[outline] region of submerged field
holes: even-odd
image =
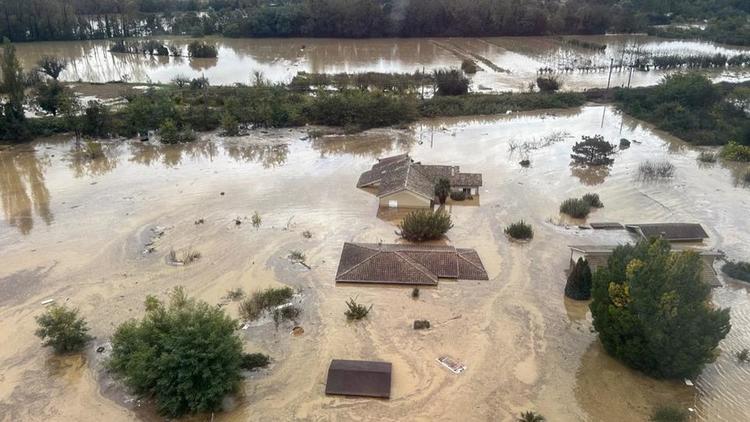
[[[236,317],[237,305],[222,299],[229,289],[241,287],[247,292],[271,286],[288,285],[302,290],[302,336],[290,336],[291,325],[262,324],[243,330],[246,350],[268,353],[275,360],[270,368],[254,374],[216,420],[510,420],[522,410],[535,409],[551,420],[606,420],[614,414],[622,421],[645,421],[654,406],[669,403],[695,408],[698,421],[749,419],[750,366],[738,364],[732,354],[750,344],[750,287],[728,280],[713,292],[716,305],[732,307],[732,331],[721,344],[718,359],[704,370],[695,387],[649,379],[606,357],[592,330],[586,304],[563,299],[570,244],[630,241],[626,233],[580,230],[578,220],[564,220],[557,212],[561,200],[596,191],[606,206],[594,212],[587,221],[650,222],[700,222],[711,236],[706,245],[726,252],[731,258],[747,260],[750,247],[750,188],[741,181],[747,166],[698,165],[697,150],[618,113],[610,106],[472,119],[422,120],[407,130],[376,130],[357,135],[309,139],[303,130],[279,130],[226,139],[207,134],[196,143],[168,146],[130,141],[105,143],[104,158],[89,160],[75,154],[70,138],[44,140],[0,150],[0,191],[3,212],[0,218],[0,343],[0,412],[5,420],[109,420],[156,419],[148,406],[129,397],[101,371],[102,356],[93,350],[106,343],[118,323],[142,315],[145,295],[164,296],[171,287],[183,284],[190,294],[224,307]],[[489,273],[490,281],[441,282],[437,288],[424,288],[416,302],[407,288],[336,286],[333,280],[344,241],[393,242],[396,214],[378,212],[374,195],[355,188],[356,178],[378,158],[403,152],[423,162],[460,165],[463,171],[484,173],[478,206],[448,206],[456,225],[449,233],[450,244],[477,249]],[[80,308],[96,337],[84,357],[56,358],[34,338],[34,317],[43,311],[42,301],[50,298]],[[391,401],[326,397],[323,393],[327,367],[332,358],[393,361],[394,378]],[[624,137],[635,142],[619,153],[611,168],[590,170],[570,166],[570,146],[582,136],[598,134],[614,144]],[[669,160],[676,168],[671,180],[637,182],[638,165],[646,160]],[[535,238],[528,244],[511,243],[502,232],[506,224],[522,218],[534,226]],[[368,321],[349,324],[344,316],[345,302],[350,296],[374,307]],[[164,259],[171,250],[197,249],[203,257],[187,267],[168,266]],[[455,376],[434,361],[447,353],[467,364],[467,371]],[[286,259],[292,249],[304,251],[310,270]],[[420,333],[410,328],[414,319],[429,319],[434,328]],[[259,230],[249,224],[255,210],[264,218]],[[526,157],[532,162],[528,169],[517,164]],[[148,242],[154,241],[155,251],[144,254]]]

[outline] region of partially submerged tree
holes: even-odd
[[[188,56],[195,58],[216,58],[218,54],[217,46],[200,41],[192,41],[188,46]]]
[[[540,91],[541,92],[545,92],[549,93],[557,91],[561,88],[562,84],[558,78],[554,76],[548,77],[537,77],[536,84]]]
[[[418,210],[408,213],[398,227],[399,229],[397,234],[407,240],[418,242],[439,239],[453,227],[449,213],[442,211],[433,212],[430,210]]]
[[[2,121],[0,121],[0,139],[8,139],[18,141],[28,137],[28,130],[25,124],[24,106],[25,96],[25,79],[22,68],[16,54],[15,47],[10,43],[6,41],[3,44],[3,49],[2,60],[0,60],[0,93],[5,95],[0,98],[2,106]]]
[[[451,185],[449,179],[444,178],[440,178],[435,185],[434,189],[434,193],[438,198],[440,204],[445,204],[446,200],[449,196],[451,192]]]
[[[78,309],[70,309],[64,306],[53,305],[43,314],[35,318],[39,327],[34,334],[42,339],[44,346],[52,346],[55,352],[59,354],[80,351],[92,337],[88,335],[88,329],[86,321],[78,315]]]
[[[180,287],[172,291],[169,303],[165,304],[150,295],[146,300],[146,314],[141,321],[133,320],[124,323],[117,328],[112,340],[112,354],[109,366],[136,394],[153,397],[160,412],[171,417],[192,413],[212,411],[219,409],[224,396],[235,391],[239,384],[242,359],[242,343],[237,333],[237,322],[226,314],[223,309],[189,298]]]
[[[699,255],[691,251],[672,253],[669,242],[660,238],[616,248],[610,257],[606,266],[598,269],[593,278],[591,311],[595,328],[606,351],[633,368],[659,378],[693,378],[700,373],[705,364],[714,361],[716,347],[730,330],[729,309],[715,309],[710,303],[710,286],[701,280],[703,264]]]
[[[568,276],[565,288],[565,295],[570,298],[576,300],[587,300],[591,298],[592,274],[591,270],[587,261],[580,257],[576,263],[575,263]]]
[[[37,85],[34,91],[36,104],[43,110],[48,113],[56,116],[61,107],[65,101],[70,101],[67,97],[73,95],[69,89],[56,80],[52,80],[47,82],[43,82]]]
[[[57,80],[60,74],[65,68],[68,65],[66,60],[51,56],[45,56],[47,55],[41,57],[41,59],[37,63],[39,71],[49,76],[55,80]]]
[[[460,69],[441,69],[433,71],[433,77],[435,81],[435,94],[443,96],[448,96],[463,95],[468,93],[469,84],[469,80]]]
[[[606,165],[611,164],[614,160],[609,157],[615,153],[615,145],[605,141],[603,135],[588,136],[584,135],[581,142],[578,142],[572,147],[573,153],[571,157],[576,163],[588,165]]]

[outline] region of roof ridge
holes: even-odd
[[[457,257],[468,263],[474,267],[479,270],[482,270],[486,272],[486,269],[481,266],[480,266],[464,257],[462,254],[457,251],[456,250]],[[476,251],[473,252],[476,253]],[[477,255],[478,257],[478,252]]]
[[[381,253],[384,253],[380,250],[377,250],[370,248],[362,247],[366,249],[372,250],[376,250],[374,254],[358,263],[347,270],[341,273],[336,275],[336,279],[337,279],[349,273],[355,269],[359,267],[373,258]],[[355,246],[363,247],[359,245],[355,243],[350,243]]]
[[[400,250],[392,252],[406,261],[418,270],[426,275],[431,279],[434,279],[436,283],[438,279],[438,275],[434,273],[407,255],[403,254]]]

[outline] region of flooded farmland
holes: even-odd
[[[736,259],[747,259],[750,248],[750,188],[737,182],[747,166],[697,165],[698,150],[602,105],[579,109],[476,118],[422,120],[407,130],[376,130],[357,135],[311,139],[301,130],[272,130],[234,139],[208,135],[193,143],[173,146],[131,141],[104,141],[104,157],[91,160],[79,155],[68,137],[0,149],[0,247],[2,262],[0,269],[0,363],[0,413],[4,420],[109,420],[156,419],[147,407],[120,390],[101,369],[102,357],[93,350],[106,344],[118,323],[143,315],[145,295],[164,297],[169,289],[180,284],[191,294],[237,314],[237,305],[222,298],[229,289],[241,287],[247,292],[284,284],[302,291],[302,336],[289,336],[290,326],[259,325],[242,331],[246,351],[269,353],[273,359],[272,366],[243,381],[242,391],[215,420],[512,420],[522,410],[535,409],[551,420],[644,421],[656,405],[668,403],[694,408],[696,421],[750,420],[750,365],[739,365],[732,354],[750,344],[750,286],[726,279],[712,296],[717,306],[731,306],[732,328],[715,363],[708,365],[693,387],[677,382],[656,381],[628,369],[605,354],[592,330],[587,304],[564,300],[565,271],[570,255],[567,245],[633,240],[623,232],[583,230],[557,213],[560,201],[589,192],[599,192],[605,207],[592,213],[588,221],[701,222],[711,237],[705,246],[721,250]],[[333,281],[343,241],[394,242],[394,219],[378,214],[376,197],[355,187],[357,178],[376,158],[404,152],[423,162],[460,165],[464,171],[482,172],[484,181],[478,206],[448,205],[455,226],[449,233],[449,243],[477,250],[490,274],[490,281],[442,282],[413,301],[410,288],[338,286]],[[331,358],[386,360],[394,363],[391,401],[326,397],[323,393],[326,371]],[[84,357],[57,358],[34,337],[35,321],[47,299],[80,308],[96,337]],[[593,170],[570,167],[570,147],[582,135],[602,134],[611,143],[625,137],[634,143],[618,153],[612,166]],[[646,183],[635,181],[638,164],[647,159],[667,159],[677,167],[673,179]],[[511,243],[502,232],[505,225],[521,218],[534,225],[535,238],[528,244]],[[346,323],[344,301],[351,297],[374,307],[369,320],[358,324]],[[203,257],[191,266],[175,267],[164,263],[169,250],[199,250]],[[463,361],[469,369],[455,376],[434,361],[446,353]],[[304,251],[311,270],[292,263],[286,257],[292,249]],[[432,330],[417,333],[410,327],[414,319],[432,320]],[[264,218],[260,229],[252,228],[249,218],[256,211]],[[532,161],[528,169],[517,164],[523,157]]]
[[[595,45],[606,45],[606,49],[600,50],[580,46],[560,37],[523,37],[374,39],[354,40],[330,39],[247,39],[205,38],[218,46],[218,57],[214,59],[192,59],[185,57],[148,56],[108,52],[113,41],[56,42],[24,43],[17,46],[20,60],[26,69],[33,68],[41,56],[52,55],[67,59],[70,64],[60,77],[66,81],[98,82],[121,81],[140,83],[167,83],[177,76],[193,78],[203,75],[214,85],[231,85],[235,83],[250,83],[253,72],[260,72],[273,82],[289,82],[298,72],[329,73],[357,73],[366,72],[405,73],[449,67],[459,67],[463,59],[474,59],[482,70],[472,77],[472,89],[476,91],[525,91],[529,83],[536,78],[538,69],[552,69],[562,78],[566,91],[607,86],[609,75],[608,68],[611,62],[633,64],[634,54],[668,54],[682,56],[720,53],[730,58],[750,50],[699,41],[676,41],[636,35],[612,35],[607,36],[578,36],[574,38]],[[667,71],[631,71],[624,67],[615,67],[611,79],[611,86],[644,86],[657,84]],[[745,67],[708,71],[714,81],[747,81],[749,73]],[[189,39],[183,38],[160,39],[166,44],[180,47],[185,55]]]

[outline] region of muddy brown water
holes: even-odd
[[[213,85],[230,85],[236,83],[249,83],[254,72],[260,72],[272,82],[288,82],[299,71],[322,73],[399,72],[431,71],[438,68],[459,67],[464,58],[476,59],[481,69],[472,79],[472,90],[479,91],[526,90],[540,68],[563,69],[567,67],[590,66],[602,68],[598,71],[559,73],[565,89],[574,90],[606,86],[610,75],[604,68],[610,66],[610,61],[631,63],[633,51],[652,53],[685,55],[722,53],[731,56],[749,50],[698,41],[676,41],[636,35],[612,35],[608,36],[582,36],[574,38],[608,45],[604,52],[577,47],[553,37],[438,38],[344,40],[340,39],[242,39],[206,38],[218,47],[218,57],[214,59],[199,59],[160,57],[113,53],[108,52],[111,41],[57,42],[23,43],[17,45],[20,60],[26,69],[32,69],[42,55],[53,55],[67,59],[70,64],[61,76],[61,80],[91,82],[123,81],[142,83],[168,83],[177,75],[193,78],[205,75]],[[659,71],[630,73],[625,69],[613,71],[611,86],[627,86],[629,78],[632,86],[654,85],[667,73]],[[747,69],[708,72],[714,80],[739,81],[748,79]],[[185,53],[189,38],[164,38],[165,43],[180,46]]]
[[[563,299],[569,244],[629,241],[624,232],[582,230],[562,220],[556,209],[563,199],[597,191],[606,206],[590,215],[589,221],[651,222],[680,221],[701,222],[711,236],[705,247],[718,248],[735,258],[750,259],[750,189],[735,182],[740,166],[697,165],[697,150],[603,106],[481,118],[419,121],[408,130],[376,130],[364,134],[309,140],[301,130],[277,130],[228,140],[209,134],[189,145],[165,146],[129,141],[106,141],[104,158],[91,160],[78,156],[69,138],[47,139],[0,151],[0,344],[0,414],[3,420],[158,420],[146,405],[129,396],[101,372],[102,356],[93,351],[107,342],[118,323],[143,315],[143,300],[149,293],[163,298],[171,287],[184,285],[189,293],[237,314],[237,305],[222,298],[229,289],[240,287],[247,291],[284,284],[301,290],[303,314],[296,324],[260,324],[241,331],[246,350],[271,354],[272,367],[250,376],[216,420],[512,420],[522,410],[535,409],[554,421],[645,421],[654,406],[667,403],[694,408],[696,421],[749,420],[750,365],[740,365],[732,354],[750,344],[750,286],[726,279],[712,294],[717,306],[732,306],[732,328],[715,363],[708,365],[692,388],[680,382],[655,381],[628,369],[605,354],[592,331],[588,305]],[[477,249],[489,272],[491,281],[444,281],[434,288],[424,288],[416,301],[408,288],[336,286],[333,281],[343,241],[395,242],[395,213],[378,214],[376,197],[354,186],[359,175],[378,157],[405,152],[424,162],[460,165],[464,171],[483,173],[484,181],[477,204],[448,206],[455,223],[448,242]],[[394,363],[391,401],[326,397],[324,391],[326,369],[332,358],[385,360]],[[43,312],[46,298],[80,308],[96,337],[82,357],[55,358],[34,336],[34,317]],[[623,137],[635,141],[607,171],[570,168],[569,152],[573,141],[598,132],[614,143]],[[645,159],[667,159],[677,167],[674,179],[656,183],[636,182],[637,165]],[[527,244],[511,243],[503,234],[504,225],[522,218],[534,225],[535,238]],[[343,314],[349,297],[374,306],[368,321],[348,323]],[[164,258],[172,250],[192,248],[203,254],[198,261],[185,267],[166,266]],[[463,361],[469,369],[456,376],[435,361],[444,354]],[[290,250],[303,250],[311,270],[288,261]],[[430,319],[433,328],[419,333],[411,328],[414,319]],[[263,218],[257,231],[248,220],[256,210]],[[156,251],[144,254],[144,244],[153,238]],[[532,160],[529,169],[517,164],[523,157]],[[297,324],[305,330],[299,337],[290,334]]]

